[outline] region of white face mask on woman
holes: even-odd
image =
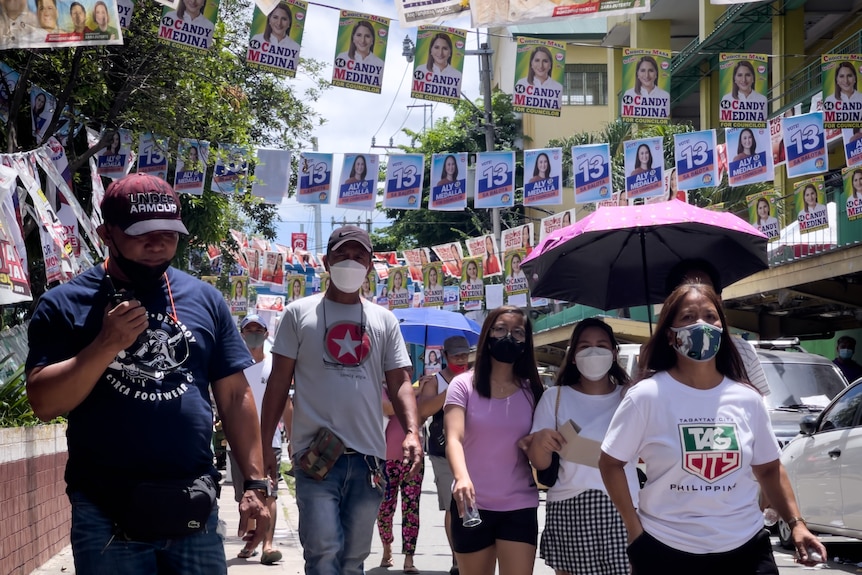
[[[590,347],[581,350],[575,354],[575,362],[579,372],[582,376],[591,381],[597,381],[603,378],[609,371],[613,363],[613,352],[604,348],[594,347]]]
[[[351,260],[346,260],[331,265],[329,270],[332,283],[342,292],[347,293],[354,293],[358,291],[365,280],[368,273],[368,269],[357,261]]]

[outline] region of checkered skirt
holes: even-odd
[[[630,567],[626,553],[627,535],[623,522],[607,494],[598,490],[588,490],[565,501],[547,502],[546,521],[540,544],[540,557],[553,569],[579,575],[629,575]]]

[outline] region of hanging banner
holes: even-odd
[[[245,257],[248,267],[248,272],[250,280],[256,283],[261,282],[262,278],[261,264],[260,262],[262,253],[259,249],[252,248],[244,250]]]
[[[720,53],[719,58],[719,90],[723,95],[720,102],[719,123],[720,127],[741,128],[767,128],[768,103],[766,95],[768,78],[768,58],[766,54],[737,53]]]
[[[246,314],[248,310],[248,277],[243,275],[229,277],[229,295],[228,302],[230,309],[232,315],[239,315]]]
[[[842,170],[843,186],[847,218],[851,221],[858,220],[862,220],[862,168],[853,168],[849,167]]]
[[[209,154],[209,142],[183,138],[179,142],[174,183],[174,189],[179,193],[188,193],[202,196],[205,173]]]
[[[656,201],[668,201],[672,199],[677,199],[686,203],[688,203],[688,193],[684,190],[679,190],[678,186],[677,169],[674,167],[665,171],[664,182],[665,197],[663,199],[653,198],[645,201],[648,203],[652,203]],[[721,177],[719,174],[715,181],[720,181]],[[617,205],[615,202],[610,205]],[[716,165],[716,169],[718,172],[718,168]]]
[[[20,75],[4,62],[0,62],[0,119],[4,123],[8,122],[9,106],[12,100],[12,96],[16,89],[18,80]]]
[[[465,258],[463,264],[460,285],[460,298],[466,309],[481,309],[481,303],[484,299],[484,283],[482,277],[482,267],[480,258]],[[469,302],[478,302],[480,307],[468,306]]]
[[[813,95],[810,103],[809,112],[822,112],[824,109],[823,92],[821,91]],[[837,128],[824,128],[824,132],[827,145],[838,140],[841,136],[842,130]]]
[[[671,51],[643,49],[623,48],[623,75],[622,86],[625,91],[622,98],[622,121],[627,122],[649,124],[668,124],[670,117],[670,65]]]
[[[862,166],[862,128],[854,128],[852,129],[846,129],[842,130],[843,145],[845,154],[846,166],[851,167]]]
[[[134,0],[117,0],[118,21],[121,29],[126,30],[131,20],[134,9]]]
[[[515,153],[511,151],[495,151],[491,152],[481,152],[476,155],[475,166],[476,170],[474,196],[474,208],[490,208],[514,207],[514,183]]]
[[[565,74],[565,44],[548,40],[540,40],[517,36],[515,71],[515,81],[512,104],[515,112],[558,117],[561,113],[562,93],[562,84]]]
[[[496,243],[493,235],[489,234],[484,236],[469,238],[465,241],[469,256],[481,258],[483,277],[497,276],[501,274],[501,270],[500,261],[497,255],[498,251],[496,247]]]
[[[35,86],[31,86],[30,91],[31,121],[32,119],[32,133],[38,145],[42,143],[46,135],[46,131],[54,114],[56,101],[52,95]]]
[[[99,175],[115,179],[122,178],[126,173],[125,169],[131,150],[132,140],[131,131],[126,129],[112,130],[110,133],[107,147],[101,150],[98,156],[98,171]]]
[[[291,232],[291,248],[294,252],[308,249],[308,242],[307,238],[308,234],[304,232]]]
[[[92,0],[79,0],[71,5],[52,3],[52,9],[37,9],[37,3],[22,2],[4,7],[3,24],[5,31],[0,34],[0,50],[15,49],[54,48],[88,46],[123,45],[122,33],[118,30],[119,18],[116,1]],[[14,16],[11,11],[14,7],[17,11]],[[10,26],[15,28],[10,32]]]
[[[674,135],[675,151],[675,162],[674,173],[676,177],[676,186],[678,190],[690,190],[715,186],[718,181],[718,168],[715,151],[716,145],[716,137],[715,130],[696,131]],[[663,194],[664,199],[668,196]]]
[[[430,174],[430,182],[437,182],[431,186],[431,194],[429,202],[429,209],[440,211],[460,211],[467,207],[466,179],[467,169],[467,152],[452,154],[433,154]]]
[[[783,115],[769,119],[769,126],[773,159],[773,163],[776,168],[782,165],[786,162],[786,151],[783,139],[783,119],[801,114],[801,103],[786,111]]]
[[[259,6],[255,6],[251,27],[249,46],[246,58],[249,65],[264,70],[283,74],[289,77],[295,77],[299,59],[299,55],[307,12],[307,3],[301,0],[281,0],[267,15]]]
[[[786,163],[787,177],[794,178],[810,174],[826,172],[828,168],[827,149],[824,135],[823,112],[815,112],[783,119],[783,135],[787,158]]]
[[[528,286],[527,279],[524,273],[521,269],[521,263],[526,256],[525,251],[521,249],[515,249],[505,252],[505,278],[504,282],[505,288],[505,293],[507,296],[519,294],[524,294],[528,292]]]
[[[575,219],[575,209],[571,209],[551,215],[541,219],[540,224],[539,241],[543,239],[549,234],[557,230],[570,225]]]
[[[201,52],[209,51],[212,46],[214,25],[217,20],[220,0],[210,0],[203,2],[188,2],[180,0],[175,10],[167,6],[164,6],[159,31],[159,40],[183,49]]]
[[[333,154],[312,152],[303,152],[300,157],[299,166],[300,173],[299,186],[296,196],[298,202],[304,204],[328,204],[331,191],[333,162]]]
[[[17,245],[24,246],[19,225],[14,215],[15,209],[13,196],[16,192],[17,173],[13,168],[0,165],[0,204],[3,208],[0,212],[0,305],[12,304],[32,300],[31,289],[22,262],[27,261],[21,257],[22,253],[26,259],[26,252],[19,252]]]
[[[574,180],[575,204],[581,204],[602,201],[612,196],[612,188],[610,172],[611,168],[609,145],[607,143],[572,146],[572,169]]]
[[[728,128],[725,132],[729,158],[728,167],[728,180],[730,186],[738,186],[762,182],[768,182],[774,180],[774,166],[770,163],[772,159],[768,129],[736,128]]]
[[[624,157],[625,180],[627,199],[648,198],[664,195],[663,174],[663,165],[664,161],[662,137],[624,141]]]
[[[410,249],[408,250],[403,250],[403,255],[407,265],[411,279],[415,282],[422,282],[422,269],[423,265],[428,263],[428,257],[425,249]]]
[[[461,277],[463,255],[461,243],[457,242],[431,247],[441,262],[442,262],[447,276],[459,278]]]
[[[288,288],[287,292],[288,296],[288,302],[296,301],[305,296],[306,290],[306,283],[307,279],[305,275],[301,274],[291,274],[286,276],[286,284]]]
[[[226,194],[235,194],[244,190],[245,179],[247,175],[248,164],[246,158],[248,151],[245,146],[230,144],[219,144],[210,190]]]
[[[416,42],[411,97],[416,98],[453,104],[459,101],[461,93],[461,85],[466,39],[466,31],[457,29],[434,26],[424,26],[419,28]]]
[[[340,16],[336,44],[336,53],[331,85],[380,94],[381,90],[384,62],[388,37],[389,19],[368,14],[343,10]]]
[[[266,203],[278,205],[288,196],[288,189],[290,184],[291,168],[291,150],[257,149],[252,188],[252,195],[263,199]],[[308,203],[302,201],[298,190],[296,197],[300,203]]]
[[[821,59],[821,65],[824,121],[824,128],[831,129],[857,128],[862,127],[862,94],[858,89],[858,78],[862,70],[862,54],[822,54]]]
[[[407,267],[402,266],[390,267],[387,283],[389,309],[406,308],[410,306],[410,294],[407,288],[407,280],[406,275],[409,273]]]
[[[383,207],[390,209],[418,209],[422,207],[422,192],[424,184],[424,154],[399,154],[389,156],[386,172],[386,179],[384,188]]]
[[[373,301],[377,290],[377,273],[372,269],[367,275],[360,289],[360,296],[369,301]]]
[[[561,185],[562,163],[562,148],[548,148],[542,149],[528,150],[524,152],[524,182],[523,205],[528,206],[551,205],[557,205],[562,203],[562,189]]]
[[[376,204],[378,169],[378,156],[374,154],[345,154],[341,172],[341,181],[336,202],[337,206],[354,209],[373,210]]]
[[[139,140],[137,163],[137,172],[153,175],[165,181],[168,165],[168,148],[169,142],[167,138],[161,137],[148,132],[140,135]]]
[[[277,293],[284,293],[284,256],[281,252],[275,251],[268,251],[264,253],[264,265],[261,276],[261,281],[269,286],[271,290]]]
[[[439,24],[444,21],[455,18],[469,10],[469,6],[462,0],[424,0],[420,2],[413,0],[394,0],[398,13],[399,21],[402,28],[414,26]]]
[[[423,307],[439,307],[443,305],[443,271],[441,262],[434,262],[422,266],[424,293]]]
[[[497,0],[470,0],[469,4],[472,15],[472,26],[479,27],[504,26],[519,23],[531,23],[557,21],[569,17],[605,17],[650,12],[650,0],[574,0],[539,2],[501,2]]]
[[[504,230],[501,232],[501,250],[506,253],[514,249],[523,249],[526,255],[531,254],[533,243],[533,232],[532,225],[529,224]]]
[[[746,196],[749,212],[749,222],[765,235],[767,236],[769,242],[775,241],[779,239],[781,226],[779,220],[776,216],[777,212],[776,207],[781,200],[780,195],[773,191],[765,191],[758,193]]]
[[[264,294],[258,294],[256,298],[256,310],[261,311],[269,311],[282,312],[284,309],[284,296]]]
[[[443,291],[443,309],[447,311],[460,311],[460,290],[458,285],[454,285],[452,286],[444,286]]]
[[[825,187],[823,175],[813,178],[797,182],[793,187],[800,233],[806,233],[829,228],[828,213],[825,198]]]

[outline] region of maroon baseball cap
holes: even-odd
[[[361,228],[351,225],[346,225],[336,229],[332,232],[327,245],[327,253],[339,248],[340,246],[349,241],[355,241],[361,244],[368,252],[372,252],[372,244],[368,233]]]
[[[114,181],[108,186],[101,204],[101,212],[105,222],[120,227],[126,235],[137,236],[152,232],[173,231],[188,235],[188,232],[181,219],[179,198],[173,188],[163,180],[152,175],[135,173]]]

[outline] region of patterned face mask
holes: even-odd
[[[670,328],[675,335],[671,345],[679,354],[695,361],[704,362],[714,358],[719,350],[723,329],[702,322],[698,322],[687,326]]]

